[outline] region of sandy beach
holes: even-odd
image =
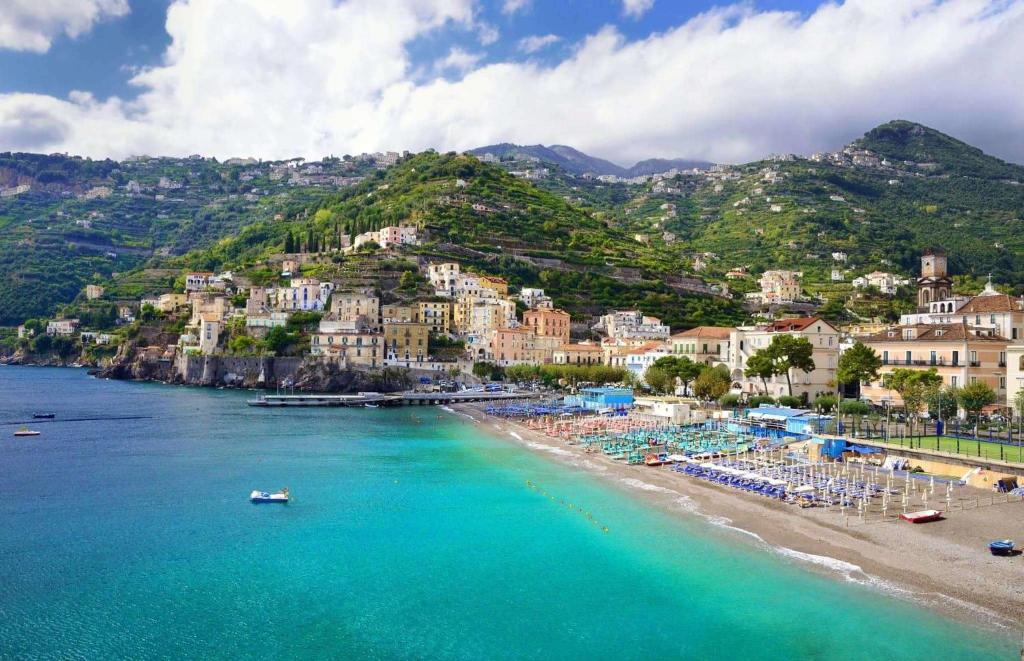
[[[1017,501],[952,512],[942,521],[917,525],[904,522],[850,522],[848,527],[840,513],[822,508],[799,509],[794,506],[678,474],[665,467],[630,466],[598,453],[587,453],[581,448],[512,421],[486,415],[481,404],[460,404],[453,409],[472,418],[475,424],[498,436],[554,459],[586,471],[679,516],[701,517],[748,542],[806,564],[810,568],[841,580],[861,582],[959,618],[997,628],[1024,629],[1024,556],[996,557],[988,553],[987,543],[993,539],[1008,538],[1024,542],[1024,503]]]

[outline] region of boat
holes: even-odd
[[[56,414],[52,413],[33,413],[32,417],[35,419],[54,419]]]
[[[989,547],[991,554],[995,556],[1009,556],[1014,554],[1014,541],[1006,539],[1008,540],[999,540],[990,542]]]
[[[913,523],[921,523],[935,521],[941,519],[943,512],[941,511],[929,509],[930,510],[924,510],[900,514],[900,519]]]
[[[253,503],[289,503],[289,492],[287,486],[280,491],[273,493],[255,490],[250,493],[250,501]]]
[[[22,427],[14,432],[14,436],[19,437],[37,436],[41,434],[39,431],[31,430],[26,427]]]
[[[365,409],[366,408],[370,408],[374,409],[379,408],[379,405],[377,404],[364,404]]]

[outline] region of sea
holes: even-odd
[[[489,435],[462,415],[436,408],[271,410],[245,406],[254,393],[96,379],[77,369],[0,367],[0,658],[24,659],[708,659],[1017,659],[1020,634],[945,618],[867,581],[813,571],[805,559],[767,547],[694,514],[663,511],[589,472],[542,456],[509,439]],[[249,492],[288,487],[293,498],[288,505],[249,503]],[[39,411],[53,411],[55,420],[28,422],[41,436],[16,439],[11,433]]]

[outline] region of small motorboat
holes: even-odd
[[[924,510],[900,514],[900,519],[913,523],[922,523],[934,521],[941,519],[943,512],[929,509],[930,510]]]
[[[14,436],[19,437],[37,436],[41,434],[41,432],[22,427],[14,432]]]
[[[363,405],[365,406],[363,407],[374,409],[379,408],[379,404],[372,404],[368,403]]]
[[[1009,556],[1014,554],[1014,542],[1011,540],[999,540],[990,542],[989,547],[991,554],[995,556]]]
[[[54,419],[56,414],[52,413],[33,413],[32,417],[35,419]]]
[[[269,492],[255,490],[250,493],[250,501],[253,503],[289,503],[289,492],[286,486],[281,491],[273,493]]]

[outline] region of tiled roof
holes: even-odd
[[[903,341],[912,342],[962,342],[966,340],[973,342],[1009,342],[1006,338],[998,335],[976,334],[977,329],[962,323],[955,324],[917,324],[897,326],[863,338],[866,343]],[[914,338],[904,339],[904,332],[908,328],[914,330]]]
[[[996,295],[976,296],[956,312],[961,314],[990,313],[1020,311],[1023,309],[1021,299],[1016,298],[1003,294]]]
[[[735,329],[731,327],[700,326],[674,335],[671,337],[676,338],[684,337],[687,338],[693,337],[697,338],[704,337],[719,339],[728,339]]]
[[[793,319],[785,319],[777,320],[767,325],[766,330],[773,332],[798,332],[806,329],[815,322],[823,321],[818,317],[809,317]],[[831,324],[823,322],[831,328]]]

